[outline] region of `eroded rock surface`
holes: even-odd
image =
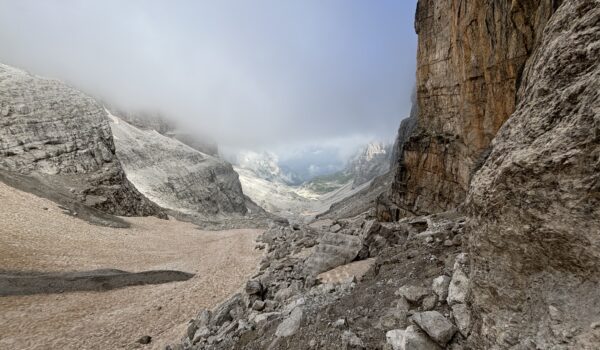
[[[507,2],[487,1],[459,1],[419,0],[417,8],[415,27],[418,37],[417,72],[417,98],[418,120],[416,128],[404,144],[392,190],[391,200],[400,207],[401,216],[443,211],[455,207],[464,200],[474,168],[498,130],[515,109],[516,93],[526,61],[537,46],[545,24],[559,2],[551,0],[534,1],[528,0]]]
[[[115,155],[115,148],[106,112],[94,99],[56,80],[42,78],[0,63],[0,167],[5,170],[36,177],[60,193],[73,197],[87,205],[111,214],[129,216],[164,215],[161,209],[141,194],[127,179],[119,161]]]
[[[455,265],[467,268],[461,245],[446,246],[443,241],[461,233],[464,218],[453,211],[442,215],[404,219],[397,223],[377,224],[364,213],[358,216],[334,222],[324,220],[311,226],[297,225],[274,225],[259,238],[258,249],[266,249],[266,255],[261,263],[260,270],[246,285],[244,294],[234,296],[211,312],[200,312],[180,342],[169,349],[284,349],[288,350],[323,349],[381,349],[389,344],[395,349],[441,349],[440,344],[459,348],[465,344],[465,338],[458,330],[464,328],[464,315],[453,315],[453,309],[429,289],[434,279],[442,275],[451,275]],[[324,280],[314,277],[315,256],[320,261],[336,262],[326,274],[335,274],[336,270],[365,262],[371,266],[360,280],[355,277]],[[364,255],[356,251],[362,246],[366,247]],[[366,238],[377,236],[382,240],[371,241]],[[453,323],[455,319],[462,320],[460,326]],[[371,249],[371,244],[377,244],[379,249]]]
[[[473,179],[467,205],[470,216],[469,246],[472,262],[471,272],[475,327],[472,332],[474,348],[512,347],[594,349],[600,344],[600,330],[590,326],[600,319],[600,284],[600,2],[592,0],[573,0],[563,2],[546,27],[537,50],[533,54],[525,69],[518,95],[518,107],[493,141],[490,155]]]
[[[244,214],[247,210],[244,196],[238,176],[230,164],[222,160],[200,152],[176,140],[163,135],[154,130],[141,130],[111,114],[111,126],[115,141],[117,155],[122,163],[128,178],[144,195],[165,208],[192,214],[197,213],[214,215],[221,214]]]

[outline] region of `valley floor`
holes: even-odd
[[[166,269],[195,273],[195,277],[183,282],[138,286],[101,292],[81,292],[0,297],[0,348],[9,349],[164,349],[165,344],[178,340],[185,331],[188,322],[200,308],[211,308],[239,289],[256,270],[262,252],[254,249],[255,239],[262,230],[245,229],[209,232],[199,230],[192,224],[171,220],[167,221],[154,218],[126,218],[132,227],[124,229],[101,227],[67,215],[53,202],[17,190],[0,183],[0,200],[3,204],[0,219],[0,272],[62,272],[101,269],[118,269],[132,272]],[[136,343],[137,339],[145,335],[153,336],[152,343],[146,346]]]

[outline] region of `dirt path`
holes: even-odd
[[[95,226],[64,214],[53,202],[19,191],[0,183],[0,270],[44,272],[76,271],[111,268],[134,272],[165,269],[178,270],[197,274],[188,281],[146,286],[137,286],[103,292],[83,292],[43,295],[0,297],[0,348],[21,349],[164,349],[165,344],[179,338],[184,332],[187,322],[202,307],[210,308],[240,288],[256,269],[261,253],[253,249],[255,239],[261,230],[232,230],[216,232],[200,231],[190,224],[171,220],[167,221],[154,218],[127,218],[133,227],[126,229],[119,229]],[[152,343],[145,346],[135,343],[143,335],[153,336]]]

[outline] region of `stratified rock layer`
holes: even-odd
[[[176,140],[163,135],[154,130],[141,130],[112,115],[110,125],[115,139],[117,154],[129,179],[143,194],[163,207],[189,214],[199,213],[212,215],[223,214],[245,214],[247,210],[238,175],[228,163],[222,160],[200,152]]]
[[[393,187],[393,201],[407,214],[419,214],[443,211],[456,206],[464,200],[472,173],[478,159],[487,147],[497,131],[515,109],[515,98],[523,67],[536,46],[544,26],[559,1],[545,0],[497,1],[419,0],[417,9],[415,27],[418,34],[417,85],[418,126],[404,146],[401,160]]]
[[[115,149],[107,116],[103,108],[92,98],[56,80],[41,78],[12,67],[0,64],[0,168],[37,177],[60,192],[69,194],[87,205],[112,214],[129,216],[164,215],[159,207],[140,194],[127,179],[115,154]]]
[[[600,339],[600,229],[600,0],[573,0],[564,2],[548,23],[539,46],[526,65],[518,95],[518,107],[492,142],[491,153],[472,181],[467,204],[470,220],[469,248],[472,269],[471,276],[475,326],[472,342],[474,348],[597,349]]]

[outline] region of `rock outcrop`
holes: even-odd
[[[472,343],[475,348],[542,348],[597,349],[600,342],[600,295],[598,291],[600,287],[600,0],[572,0],[563,2],[546,27],[537,48],[526,65],[517,97],[518,106],[491,144],[491,152],[472,180],[466,207],[469,214],[469,247],[473,268],[471,274],[475,326]]]
[[[414,27],[418,35],[417,88],[418,125],[404,146],[394,185],[393,202],[402,209],[402,215],[420,214],[441,211],[455,207],[465,199],[471,176],[478,161],[501,126],[515,109],[516,93],[526,61],[537,46],[544,26],[560,1],[550,0],[525,0],[508,2],[486,1],[457,1],[419,0]]]
[[[386,343],[397,349],[440,349],[444,346],[459,348],[465,344],[465,337],[458,331],[465,327],[464,319],[435,293],[448,294],[449,283],[440,283],[432,290],[433,281],[441,276],[449,278],[455,268],[463,269],[468,259],[460,252],[464,218],[453,211],[439,215],[404,219],[398,222],[380,224],[361,215],[335,222],[323,220],[309,225],[273,225],[259,237],[257,248],[266,250],[258,272],[247,283],[242,294],[236,294],[211,311],[203,310],[192,320],[180,343],[166,347],[173,350],[192,349],[279,349],[284,350],[325,349],[386,349]],[[325,269],[330,269],[324,274],[330,278],[319,278],[316,274]],[[359,264],[371,266],[365,271],[353,268]],[[455,239],[457,244],[446,244],[447,240]]]
[[[68,195],[89,206],[111,214],[129,216],[164,215],[159,207],[140,194],[127,179],[117,158],[106,112],[94,99],[56,80],[41,78],[12,67],[0,64],[0,168],[5,170],[35,177],[58,192]]]
[[[122,163],[128,178],[143,194],[163,207],[188,214],[221,215],[237,214],[244,215],[247,209],[238,176],[230,164],[222,160],[200,152],[172,138],[162,135],[154,130],[141,130],[110,114],[112,132],[114,136],[117,156]]]

